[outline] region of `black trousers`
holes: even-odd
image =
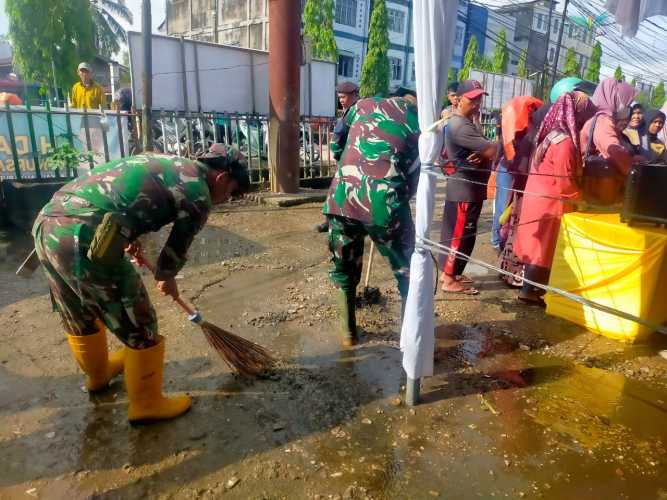
[[[444,205],[442,227],[440,240],[442,244],[466,255],[470,256],[475,246],[477,231],[477,225],[482,210],[483,202],[462,202],[446,201]],[[467,260],[450,253],[450,255],[446,256],[441,264],[443,272],[447,275],[454,277],[463,274]]]

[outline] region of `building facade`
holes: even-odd
[[[511,41],[511,56],[512,69],[515,71],[520,51],[527,49],[527,65],[530,72],[542,72],[546,63],[552,69],[555,61],[560,30],[563,26],[563,35],[557,68],[559,72],[564,69],[566,56],[569,48],[573,48],[580,66],[581,75],[585,74],[590,62],[593,47],[595,43],[595,36],[596,28],[583,27],[563,17],[562,13],[557,11],[557,2],[554,0],[537,0],[519,4],[514,4],[497,9],[498,13],[515,19],[514,37]],[[555,4],[549,28],[549,11],[551,1]],[[547,38],[549,46],[547,50]]]
[[[166,19],[161,31],[172,36],[183,36],[189,38],[268,51],[268,0],[166,0]],[[372,4],[372,0],[335,0],[334,33],[338,49],[338,81],[359,81],[368,42],[368,33]],[[391,87],[414,83],[414,50],[412,28],[412,0],[386,0],[390,45],[388,54],[391,66]],[[302,11],[306,0],[301,0]]]

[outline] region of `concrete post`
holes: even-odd
[[[269,165],[271,173],[271,190],[281,193],[297,193],[299,188],[299,121],[301,45],[300,41],[301,19],[300,2],[292,0],[269,0],[269,92],[270,110],[269,133]]]

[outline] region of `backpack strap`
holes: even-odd
[[[590,156],[590,152],[592,148],[593,144],[594,133],[597,121],[599,115],[596,115],[593,119],[593,120],[589,134],[589,135],[586,148],[584,155],[584,159],[586,159]]]

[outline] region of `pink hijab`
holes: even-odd
[[[636,89],[630,84],[623,82],[619,82],[612,77],[601,82],[597,87],[592,98],[592,103],[596,106],[598,115],[602,115],[613,116],[615,112],[624,107],[629,108],[637,94]]]

